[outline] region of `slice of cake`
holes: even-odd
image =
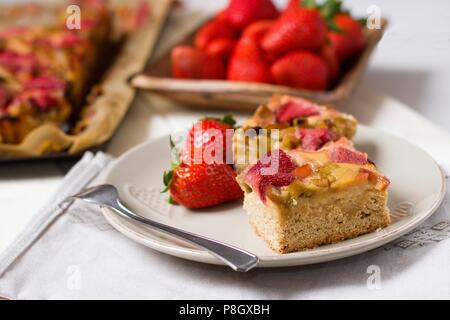
[[[352,238],[384,227],[391,222],[387,204],[389,180],[379,173],[375,165],[369,161],[366,154],[355,150],[351,142],[344,137],[335,142],[330,142],[318,151],[309,151],[299,148],[288,151],[274,150],[265,155],[255,164],[248,166],[238,177],[238,181],[244,192],[244,207],[249,215],[250,222],[258,235],[264,239],[273,250],[282,253],[297,251]]]
[[[239,173],[249,164],[255,163],[259,156],[273,149],[291,150],[300,147],[305,150],[310,151],[317,150],[330,141],[335,141],[342,137],[352,138],[356,132],[357,122],[353,116],[342,113],[334,109],[319,105],[299,97],[283,96],[274,96],[268,103],[259,107],[252,118],[245,122],[241,129],[236,130],[233,141],[235,155],[234,160],[236,169]]]

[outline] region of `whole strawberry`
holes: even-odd
[[[197,31],[194,42],[196,47],[205,50],[211,42],[218,39],[222,39],[233,40],[237,38],[236,32],[230,25],[227,21],[219,19],[213,19],[204,25]]]
[[[235,121],[231,115],[225,115],[222,119],[204,118],[195,123],[188,133],[185,147],[181,154],[182,161],[187,164],[200,163],[227,163],[227,156],[232,157],[232,148],[231,144],[233,133],[233,129]],[[230,158],[229,160],[230,164],[232,161]]]
[[[186,46],[179,46],[172,49],[171,53],[172,73],[175,78],[184,79],[225,79],[225,66],[223,61],[218,57],[209,54],[197,48]]]
[[[298,50],[316,50],[320,48],[325,41],[327,31],[327,27],[318,10],[307,8],[299,7],[285,12],[278,18],[263,38],[261,44],[262,48],[269,54],[273,56],[280,56],[291,51]]]
[[[261,21],[254,22],[245,28],[242,33],[241,37],[251,38],[256,40],[260,42],[262,38],[267,32],[273,24],[275,20],[259,20]]]
[[[221,38],[218,39],[212,40],[208,45],[206,49],[206,52],[211,55],[215,56],[223,60],[223,61],[227,61],[231,54],[237,42],[233,39]]]
[[[184,206],[192,209],[208,207],[222,203],[243,198],[243,193],[235,179],[237,175],[232,168],[226,164],[206,164],[202,163],[189,165],[185,164],[181,164],[173,170],[164,174],[164,181],[167,189],[170,193],[171,199],[175,202]]]
[[[322,47],[320,51],[320,55],[327,65],[328,66],[329,74],[329,85],[333,85],[337,80],[339,76],[340,70],[341,69],[340,62],[335,49],[331,44],[332,43],[327,43],[322,46]]]
[[[274,22],[263,20],[252,24],[245,29],[240,39],[236,45],[233,51],[229,61],[227,73],[227,79],[234,81],[254,82],[273,83],[273,79],[270,70],[270,65],[264,52],[260,46],[260,40]]]
[[[278,16],[278,12],[271,0],[231,0],[226,10],[229,23],[236,28],[242,30],[253,22],[256,21],[266,19],[273,19]]]
[[[356,20],[347,14],[342,13],[337,15],[333,19],[334,23],[340,30],[339,32],[329,31],[328,36],[331,46],[335,51],[341,63],[347,63],[365,47],[365,37],[362,25]]]
[[[293,51],[275,62],[271,67],[271,71],[277,83],[282,85],[296,87],[296,88],[312,90],[324,90],[327,88],[328,80],[328,67],[322,58],[316,54],[306,51]]]

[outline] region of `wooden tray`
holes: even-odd
[[[135,90],[129,83],[129,79],[134,75],[142,71],[145,67],[160,33],[162,26],[166,19],[172,0],[145,0],[149,2],[150,14],[146,21],[141,25],[139,29],[129,34],[126,41],[121,47],[120,52],[113,65],[108,68],[100,84],[102,89],[100,95],[86,108],[90,108],[88,125],[83,131],[75,135],[67,134],[55,125],[45,124],[30,132],[20,144],[6,144],[0,143],[0,162],[29,159],[54,158],[63,158],[80,155],[84,150],[95,148],[105,144],[112,136],[123,119],[135,96]],[[83,117],[79,121],[84,121]]]
[[[171,77],[170,58],[170,52],[153,65],[146,74],[138,75],[132,79],[131,83],[137,88],[151,91],[182,103],[194,106],[212,108],[224,108],[234,110],[244,110],[253,111],[260,104],[266,101],[274,94],[286,94],[304,97],[320,103],[337,107],[341,106],[350,96],[366,68],[369,59],[375,47],[380,40],[387,25],[387,21],[383,18],[381,29],[367,30],[367,46],[356,61],[351,65],[335,87],[330,91],[319,91],[301,90],[286,86],[256,83],[240,82],[221,80],[187,80],[175,79]],[[179,44],[193,44],[193,34],[192,34]]]

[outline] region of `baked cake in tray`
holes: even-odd
[[[82,6],[81,28],[69,30],[66,26],[66,20],[67,16],[55,17],[55,22],[50,25],[43,26],[13,27],[0,29],[0,143],[20,143],[27,134],[35,128],[45,123],[52,123],[58,126],[62,126],[78,113],[94,80],[108,45],[111,25],[110,14],[105,1],[94,0],[80,0],[73,3]]]
[[[330,141],[336,141],[341,137],[352,138],[356,132],[357,122],[353,116],[340,112],[334,109],[319,105],[299,97],[276,95],[268,103],[260,106],[256,111],[253,117],[246,121],[240,129],[236,130],[233,141],[234,147],[234,161],[237,172],[241,172],[248,164],[255,163],[259,156],[273,149],[289,150],[299,148],[309,151],[317,150]]]
[[[265,155],[256,163],[247,167],[238,177],[238,181],[244,192],[244,207],[257,234],[264,239],[273,250],[284,253],[302,250],[351,238],[382,228],[391,223],[387,204],[389,180],[381,174],[373,163],[369,161],[366,154],[355,150],[351,141],[343,137],[336,142],[330,141],[317,151],[307,151],[301,148],[284,151],[280,149],[273,150]]]

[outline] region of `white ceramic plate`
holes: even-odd
[[[273,267],[303,265],[333,260],[365,252],[394,240],[416,227],[436,210],[442,201],[445,191],[445,180],[439,167],[429,155],[414,145],[398,137],[361,125],[355,138],[355,147],[368,153],[370,158],[391,181],[389,204],[394,222],[384,229],[352,239],[306,251],[280,255],[270,250],[262,240],[253,232],[248,223],[246,214],[239,201],[203,210],[192,211],[180,206],[169,205],[166,201],[167,195],[161,193],[163,171],[168,168],[170,158],[168,137],[161,138],[136,147],[119,158],[106,176],[105,182],[115,185],[119,190],[122,199],[132,209],[149,218],[186,230],[241,247],[259,256],[260,260],[259,267]],[[223,264],[205,251],[191,246],[180,241],[151,230],[141,224],[126,220],[105,209],[104,214],[108,221],[118,230],[128,237],[142,244],[170,255],[206,263]]]

